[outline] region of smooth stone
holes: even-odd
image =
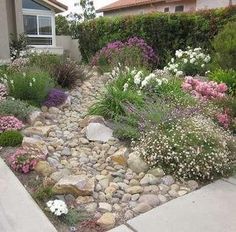
[[[143,188],[140,186],[130,186],[132,187],[128,187],[126,190],[127,193],[133,194],[142,193],[143,192]]]
[[[169,175],[162,177],[162,179],[161,179],[163,184],[167,185],[168,186],[169,186],[175,183],[175,181],[173,177]]]
[[[191,180],[187,182],[188,187],[192,190],[190,191],[194,191],[194,190],[198,189],[199,186],[197,182],[193,180]]]
[[[155,185],[159,183],[160,182],[159,178],[158,178],[151,174],[147,174],[140,180],[140,184],[143,185]]]
[[[98,211],[103,212],[111,212],[112,210],[112,205],[111,205],[108,203],[104,202],[100,202],[98,207]]]
[[[136,173],[146,172],[148,170],[148,166],[141,158],[137,152],[132,152],[134,153],[129,154],[129,159],[128,157],[127,163],[130,169]]]
[[[137,214],[144,213],[152,209],[152,207],[146,203],[139,203],[138,205],[133,208],[133,211]]]
[[[97,220],[97,223],[103,228],[107,230],[112,228],[114,227],[116,222],[114,214],[110,213],[106,213],[104,214],[100,217],[101,218]]]
[[[141,195],[138,201],[141,203],[146,203],[151,206],[154,207],[158,206],[160,203],[160,201],[157,195],[151,194],[144,194],[146,195]]]
[[[54,170],[47,161],[39,161],[36,165],[34,169],[35,169],[35,171],[42,175],[46,177],[47,176],[51,175],[52,174]]]
[[[156,177],[162,177],[166,174],[164,172],[161,168],[153,168],[155,169],[150,169],[148,172],[148,174],[151,174]]]
[[[107,142],[111,139],[114,137],[112,137],[113,133],[113,130],[106,126],[102,124],[98,123],[89,123],[89,124],[86,128],[86,136],[88,140],[93,141]]]

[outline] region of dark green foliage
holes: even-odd
[[[64,16],[60,15],[58,15],[55,17],[56,25],[56,35],[71,35],[70,26],[68,19]]]
[[[122,41],[134,36],[142,38],[157,51],[160,57],[161,66],[163,67],[166,63],[166,59],[173,55],[173,52],[178,49],[186,49],[187,46],[196,47],[200,47],[209,49],[211,46],[211,41],[213,38],[224,25],[231,20],[236,13],[236,7],[232,7],[230,8],[222,9],[192,13],[174,14],[169,14],[159,13],[134,16],[110,18],[100,18],[82,23],[73,28],[72,34],[74,38],[79,38],[81,51],[84,61],[89,61],[92,56],[109,42],[120,40]]]
[[[229,70],[217,69],[212,72],[211,72],[209,76],[211,80],[216,81],[218,83],[224,83],[228,86],[229,90],[229,93],[235,96],[236,96],[236,71],[232,69]]]
[[[28,43],[27,40],[27,36],[26,38],[25,34],[18,34],[20,35],[15,34],[11,34],[10,37],[11,41],[10,42],[10,53],[11,57],[13,60],[20,57],[20,54],[21,52],[26,50],[27,48]]]
[[[0,146],[6,147],[10,146],[8,147],[15,147],[21,144],[23,139],[23,137],[20,132],[16,131],[5,131],[0,134]]]
[[[28,117],[29,114],[35,110],[35,108],[23,101],[16,99],[14,100],[10,99],[6,99],[6,100],[0,102],[0,115],[4,116],[11,115],[12,115],[23,121],[26,121]]]
[[[236,21],[234,22],[228,23],[224,28],[215,38],[212,43],[215,51],[213,60],[215,64],[224,69],[236,69]]]
[[[52,190],[52,187],[46,186],[48,187],[44,187],[43,186],[39,187],[33,194],[33,196],[36,200],[40,201],[44,201],[48,200],[52,198],[54,194]]]
[[[79,210],[73,209],[69,209],[68,213],[67,214],[62,216],[62,220],[69,226],[75,226],[79,223],[89,218],[90,217],[86,211]]]

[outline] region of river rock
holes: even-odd
[[[93,194],[94,188],[94,178],[89,178],[85,175],[69,175],[71,176],[67,176],[63,177],[54,185],[53,190],[56,194],[72,194],[76,196],[89,196]]]
[[[129,168],[136,173],[146,172],[148,170],[148,166],[141,158],[137,152],[134,152],[129,154],[129,157],[127,161]]]
[[[89,124],[86,128],[86,136],[88,140],[92,141],[107,142],[111,139],[114,137],[112,137],[113,133],[113,130],[102,124],[98,123],[89,123]]]

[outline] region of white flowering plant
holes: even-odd
[[[54,87],[55,86],[54,82],[50,76],[48,72],[43,71],[36,69],[32,68],[30,69],[26,69],[25,72],[14,72],[2,75],[0,78],[0,82],[6,84],[8,89],[9,95],[17,99],[23,100],[27,101],[33,105],[38,106],[44,101],[50,89]]]
[[[54,215],[59,216],[66,215],[68,213],[68,209],[66,203],[64,201],[60,200],[51,200],[46,203],[46,204],[48,208]]]
[[[228,144],[235,140],[229,133],[216,125],[212,120],[201,115],[196,115],[186,118],[170,119],[154,127],[143,133],[138,141],[133,144],[133,149],[138,152],[145,161],[152,167],[160,166],[166,173],[174,175],[178,178],[182,178],[186,180],[193,179],[201,181],[205,181],[212,180],[221,176],[227,175],[231,170],[231,166],[232,162],[231,158],[232,153]]]
[[[123,91],[127,91],[128,89],[132,89],[137,91],[138,93],[145,92],[147,93],[151,91],[151,92],[155,91],[161,86],[168,83],[168,78],[169,78],[171,74],[170,75],[167,71],[161,70],[156,70],[155,72],[151,73],[145,70],[139,70],[135,68],[131,69],[130,68],[126,66],[123,70],[121,67],[115,67],[111,73],[111,77],[114,79],[119,79],[123,81]]]
[[[205,54],[202,48],[197,48],[191,49],[193,48],[188,47],[186,51],[184,51],[180,49],[175,52],[175,57],[171,59],[171,60],[168,64],[164,69],[170,72],[174,75],[180,77],[188,75],[194,76],[197,75],[204,75],[206,74],[208,65],[211,60],[211,58],[209,54]]]

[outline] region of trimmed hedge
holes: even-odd
[[[236,7],[231,7],[229,8],[188,13],[180,13],[174,14],[158,13],[134,16],[109,18],[107,17],[103,17],[82,23],[72,28],[72,34],[74,38],[78,38],[80,42],[80,47],[84,62],[88,62],[92,56],[109,42],[120,40],[125,40],[130,37],[136,36],[142,38],[157,51],[160,57],[161,66],[166,64],[166,59],[173,55],[174,51],[178,49],[184,49],[188,46],[207,48],[211,48],[211,40],[226,23],[236,19]]]

